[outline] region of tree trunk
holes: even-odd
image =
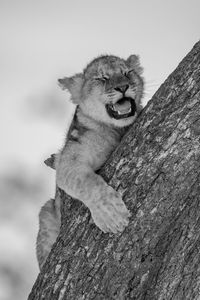
[[[100,172],[104,179],[116,189],[121,191],[125,202],[132,215],[129,226],[120,234],[104,234],[93,224],[89,211],[79,200],[73,200],[62,191],[57,190],[63,200],[62,209],[62,224],[60,234],[29,296],[29,300],[43,299],[48,300],[84,300],[88,299],[103,300],[115,299],[120,300],[130,299],[141,300],[172,300],[191,300],[200,299],[200,159],[200,42],[198,42],[191,51],[162,85],[153,97]]]

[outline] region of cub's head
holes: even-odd
[[[135,119],[138,113],[142,109],[141,100],[143,93],[143,81],[141,76],[142,70],[139,60],[139,57],[135,55],[131,55],[125,60],[115,56],[100,56],[87,65],[83,72],[70,77],[66,77],[58,80],[63,89],[66,89],[70,92],[72,101],[79,106],[81,111],[85,114],[98,121],[115,126],[122,127],[130,125]]]

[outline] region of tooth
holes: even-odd
[[[116,112],[120,115],[126,114],[119,111]]]
[[[112,109],[115,111],[117,111],[117,110],[114,105],[112,105]]]
[[[116,112],[120,115],[126,114],[131,112],[131,107],[127,112],[122,112],[118,111]]]

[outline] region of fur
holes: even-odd
[[[134,121],[142,108],[141,104],[141,100],[143,93],[143,80],[141,76],[142,70],[138,56],[132,55],[126,60],[110,55],[112,56],[100,56],[87,65],[83,72],[70,77],[66,77],[58,81],[63,89],[67,89],[70,93],[72,102],[77,105],[73,120],[69,129],[63,149],[59,153],[56,157],[56,181],[58,186],[71,196],[80,200],[88,207],[95,224],[104,232],[108,232],[115,233],[123,231],[128,222],[130,214],[123,201],[120,194],[107,184],[100,176],[95,173],[105,162],[112,152],[118,145],[123,135]],[[55,213],[55,205],[49,202],[47,202],[40,212],[40,228],[37,245],[39,265],[42,266],[55,240],[59,230],[56,226],[60,225],[60,214]]]

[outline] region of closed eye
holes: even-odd
[[[104,76],[100,77],[93,78],[98,81],[105,82],[109,80],[109,78]]]
[[[128,78],[129,78],[129,74],[135,70],[133,69],[132,69],[128,71],[123,74]]]

